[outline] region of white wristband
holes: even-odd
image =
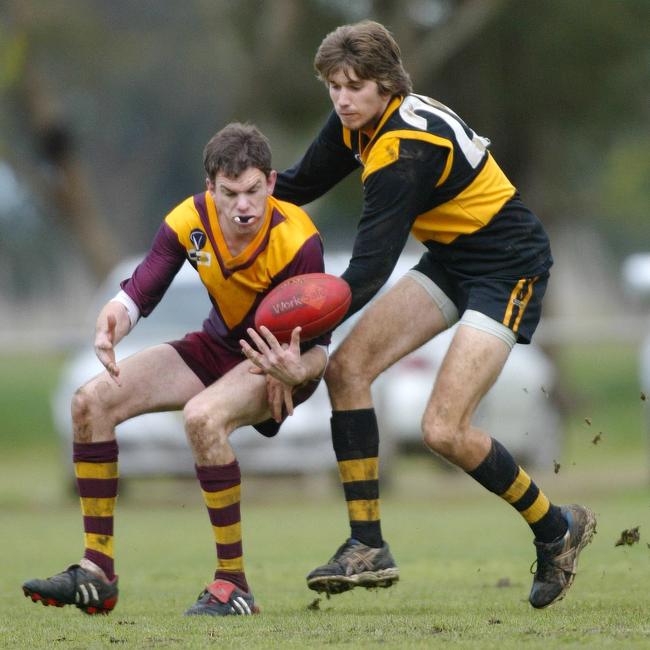
[[[118,302],[126,308],[130,322],[130,331],[135,327],[140,317],[140,311],[138,307],[131,297],[124,291],[120,290],[111,300],[112,301]]]

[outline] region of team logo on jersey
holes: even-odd
[[[196,250],[200,250],[205,246],[207,239],[205,233],[199,229],[195,229],[191,231],[189,238],[191,242],[194,246]]]
[[[188,252],[189,259],[199,265],[209,266],[211,263],[211,256],[210,252],[201,250],[205,245],[207,241],[206,234],[200,229],[195,229],[190,232],[189,238],[195,249],[190,249]]]

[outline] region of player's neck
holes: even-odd
[[[234,257],[235,257],[242,253],[255,237],[256,233],[243,235],[240,235],[236,233],[228,233],[222,229],[223,237],[229,252]]]

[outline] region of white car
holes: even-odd
[[[553,469],[553,461],[559,459],[563,437],[563,425],[554,395],[556,372],[552,362],[538,345],[515,345],[496,383],[480,403],[473,422],[504,444],[520,464]],[[382,443],[389,455],[395,449],[420,447],[425,450],[421,437],[421,420],[438,371],[456,328],[452,327],[399,361],[378,378],[373,387],[373,396],[379,422]],[[418,262],[423,249],[403,253],[386,286],[390,286]],[[339,275],[346,269],[349,256],[345,255],[326,256],[326,271]],[[346,322],[336,334],[341,337],[349,328]],[[317,392],[323,391],[325,403],[328,398],[322,385]]]
[[[650,306],[650,253],[635,253],[626,258],[622,266],[622,277],[626,296],[635,303],[636,307],[647,313]],[[639,380],[641,389],[645,395],[650,395],[650,335],[646,334],[642,339],[640,346],[639,369]],[[650,430],[650,412],[647,411],[648,427]]]
[[[243,469],[258,473],[312,473],[335,467],[335,458],[331,446],[329,430],[329,413],[325,413],[322,422],[315,422],[313,413],[304,410],[302,404],[283,425],[280,434],[270,439],[263,436],[250,426],[242,428],[230,437]],[[116,434],[120,449],[120,476],[169,475],[186,475],[194,473],[194,461],[185,436],[181,411],[144,414],[118,425]],[[194,269],[187,262],[176,276],[162,300],[149,317],[140,319],[136,327],[115,347],[118,361],[148,346],[183,337],[187,332],[199,330],[211,307],[207,292]],[[64,453],[70,458],[72,439],[70,404],[74,391],[103,369],[94,352],[90,335],[88,340],[65,364],[52,400],[52,409],[55,426],[65,443]],[[141,258],[132,258],[121,263],[114,269],[99,290],[97,299],[90,316],[93,322],[100,308],[117,293],[120,281],[128,278]],[[311,398],[312,406],[320,405],[324,408],[328,400],[326,392]]]
[[[528,464],[549,464],[558,457],[561,432],[558,412],[549,396],[554,383],[553,366],[538,347],[516,345],[500,378],[480,406],[477,422],[508,447],[517,459]],[[325,386],[322,382],[317,391],[284,422],[277,436],[268,439],[249,426],[232,433],[231,441],[244,471],[262,474],[311,474],[336,469],[336,462],[332,448],[329,422],[331,411]],[[380,451],[383,465],[390,465],[390,458],[400,445],[420,442],[420,420],[437,371],[450,339],[450,333],[445,333],[398,362],[374,382],[373,392],[381,433]],[[194,473],[194,462],[185,436],[181,412],[162,412],[139,416],[119,425],[116,432],[120,450],[120,475],[125,476],[164,475],[190,475]],[[211,306],[206,291],[193,268],[187,262],[177,275],[160,303],[149,317],[142,319],[116,349],[118,360],[150,345],[183,337],[187,332],[199,329]],[[54,423],[64,442],[65,452],[70,459],[72,436],[70,404],[74,391],[103,369],[96,357],[91,337],[65,364],[52,403]],[[98,292],[98,297],[90,316],[92,323],[102,305],[118,291],[120,281],[130,276],[140,257],[122,262],[110,275]],[[347,267],[348,255],[326,255],[326,271],[338,275]],[[418,255],[404,253],[387,286],[417,262]],[[331,350],[335,347],[355,321],[354,317],[334,332]]]

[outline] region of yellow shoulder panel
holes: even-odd
[[[363,170],[362,181],[365,181],[368,176],[382,168],[387,166],[399,159],[400,141],[404,139],[420,140],[447,149],[448,153],[445,167],[440,177],[436,182],[436,187],[444,183],[450,172],[453,162],[453,143],[447,139],[430,133],[404,129],[389,132],[379,138],[370,151]]]
[[[194,206],[194,201],[193,197],[189,197],[177,206],[165,217],[165,221],[169,227],[177,233],[179,240],[186,248],[190,246],[189,237],[191,230],[197,226],[200,221],[199,216]]]

